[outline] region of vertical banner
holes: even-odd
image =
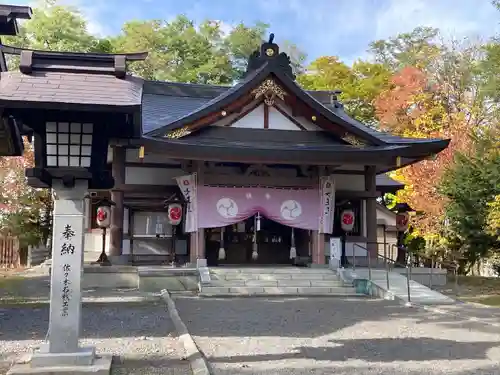
[[[176,178],[177,183],[184,197],[187,202],[187,209],[185,223],[185,232],[189,233],[196,232],[198,228],[197,223],[197,175],[198,174],[194,173],[190,175],[181,176]]]
[[[334,176],[321,176],[320,179],[321,208],[319,233],[325,233],[332,234],[334,216],[335,202],[335,191]]]

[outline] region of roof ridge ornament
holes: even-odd
[[[262,42],[260,49],[253,52],[250,56],[248,60],[247,70],[245,74],[246,75],[260,68],[266,63],[270,63],[275,64],[284,73],[295,80],[295,76],[292,69],[290,57],[284,52],[279,53],[279,46],[274,41],[275,34],[271,33],[267,42]]]

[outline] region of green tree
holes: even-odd
[[[487,256],[491,250],[500,250],[500,240],[488,230],[488,216],[497,196],[500,195],[500,148],[498,148],[498,138],[485,137],[477,138],[475,152],[471,155],[459,153],[456,156],[456,162],[454,167],[447,171],[443,179],[440,190],[449,201],[445,208],[447,220],[449,224],[451,241],[468,259],[472,263],[483,257]]]
[[[440,46],[435,42],[439,34],[439,29],[428,27],[418,27],[408,33],[402,33],[385,40],[378,40],[370,43],[369,51],[373,56],[376,62],[382,64],[395,71],[407,66],[411,66],[421,69],[425,68],[440,51]]]
[[[388,86],[391,73],[388,69],[381,64],[358,60],[351,67],[344,63],[334,56],[325,56],[317,59],[310,64],[306,72],[298,76],[298,81],[305,89],[314,90],[341,90],[340,100],[344,103],[347,111],[350,115],[363,122],[370,125],[374,125],[378,122],[375,113],[374,101]]]
[[[186,17],[181,15],[169,23],[160,20],[134,21],[128,22],[123,26],[121,34],[112,40],[113,48],[116,52],[131,52],[146,51],[150,54],[145,61],[135,63],[130,67],[133,72],[146,79],[209,84],[231,84],[242,76],[246,69],[246,62],[251,53],[258,49],[267,30],[268,25],[258,22],[254,26],[238,25],[226,35],[222,32],[220,22],[207,20],[198,25]],[[301,54],[296,63],[300,65]]]
[[[33,9],[33,18],[22,23],[21,22],[19,35],[11,37],[4,37],[2,41],[5,44],[18,47],[43,50],[56,51],[85,52],[110,52],[112,47],[108,39],[100,39],[90,34],[87,29],[87,23],[77,8],[60,4],[55,0],[39,0]],[[8,61],[10,70],[17,68],[20,59],[11,56]]]

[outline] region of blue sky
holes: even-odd
[[[307,53],[309,61],[322,55],[336,55],[347,62],[366,57],[366,50],[370,41],[387,37],[412,30],[415,26],[430,26],[440,28],[446,36],[481,38],[485,39],[500,32],[500,12],[496,11],[489,0],[62,0],[75,5],[82,11],[89,23],[89,29],[95,33],[103,35],[119,32],[122,22],[133,19],[160,19],[169,20],[181,13],[196,21],[200,21],[207,18],[221,21],[225,29],[240,22],[251,24],[258,20],[271,24],[270,31],[276,34],[275,40],[278,44],[284,40],[297,44],[299,48]],[[14,4],[29,4],[33,1],[11,0]]]

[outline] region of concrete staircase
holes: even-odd
[[[329,269],[317,268],[279,267],[275,268],[259,267],[243,267],[237,268],[222,267],[210,269],[211,280],[208,284],[200,284],[200,296],[260,296],[285,295],[296,296],[300,295],[307,296],[315,295],[328,296],[359,296],[352,285],[344,285],[335,272]]]

